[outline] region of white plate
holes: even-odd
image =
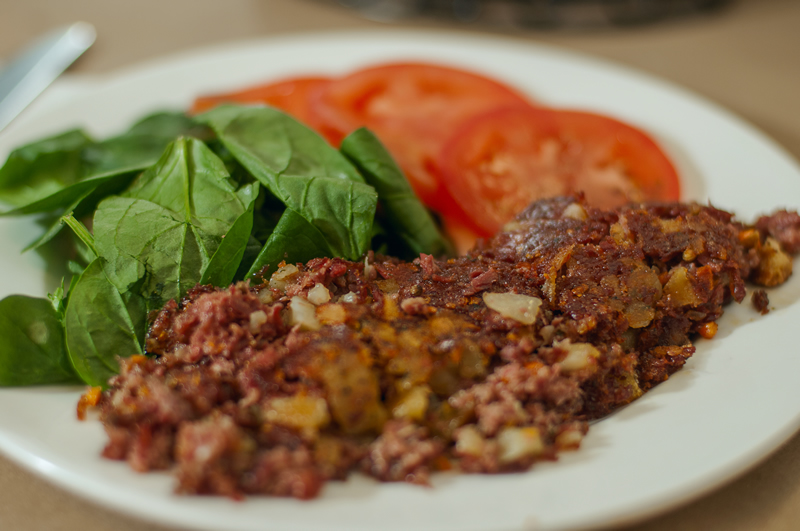
[[[74,411],[79,389],[0,389],[0,451],[61,486],[104,505],[161,523],[207,529],[558,529],[617,525],[665,510],[720,485],[765,457],[800,427],[800,364],[794,334],[800,315],[800,278],[798,274],[786,285],[769,293],[775,310],[763,318],[747,304],[727,310],[715,340],[699,342],[697,353],[682,371],[638,401],[593,426],[580,451],[564,455],[559,462],[539,464],[530,473],[493,476],[439,474],[430,489],[401,484],[380,484],[359,476],[327,486],[321,498],[310,502],[280,499],[251,499],[240,504],[229,500],[174,496],[169,474],[135,474],[124,464],[99,458],[105,439],[99,422],[76,422]],[[185,108],[195,95],[295,74],[343,73],[366,64],[394,59],[435,61],[470,68],[502,79],[550,105],[602,111],[647,129],[663,143],[680,168],[686,199],[711,200],[746,220],[777,207],[800,207],[800,168],[784,151],[750,126],[712,104],[671,85],[622,68],[549,48],[476,37],[444,37],[426,33],[382,33],[309,35],[228,46],[158,61],[87,83],[71,101],[39,107],[0,135],[0,158],[18,143],[79,124],[100,135],[116,132],[147,111],[168,107]],[[5,257],[0,268],[0,295],[16,292],[43,295],[54,283],[35,254],[16,254],[35,234],[30,221],[2,220],[0,231]]]

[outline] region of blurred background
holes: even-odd
[[[800,0],[225,0],[139,0],[132,2],[101,0],[0,0],[0,65],[39,33],[79,20],[90,22],[97,30],[97,42],[66,74],[75,78],[112,74],[115,70],[169,54],[245,39],[255,39],[301,32],[397,29],[421,29],[463,35],[489,35],[515,42],[553,45],[607,59],[657,76],[687,88],[736,113],[776,140],[798,160],[800,155]],[[638,531],[722,529],[731,530],[796,530],[800,521],[800,438],[796,437],[774,455],[734,482],[688,505],[630,528]],[[165,529],[102,509],[54,487],[0,455],[0,529],[29,530],[136,531]]]
[[[418,17],[477,24],[482,26],[515,27],[531,29],[554,28],[596,28],[606,26],[626,26],[655,22],[671,18],[712,11],[727,4],[728,0],[337,0],[338,4],[355,10],[371,19],[387,21]]]
[[[547,43],[605,58],[648,72],[685,86],[729,108],[765,130],[800,158],[800,134],[795,117],[800,116],[800,98],[796,97],[800,79],[800,0],[259,0],[140,0],[133,2],[94,0],[0,0],[0,62],[39,33],[80,19],[95,24],[99,36],[93,48],[72,68],[71,73],[96,74],[166,54],[232,41],[308,31],[406,28],[422,28],[444,32],[485,34],[504,37],[513,41]]]

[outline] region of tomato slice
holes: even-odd
[[[599,207],[613,208],[630,201],[679,199],[679,180],[673,165],[656,143],[642,131],[608,117],[579,111],[555,110],[525,106],[495,110],[476,117],[461,128],[442,149],[439,160],[443,179],[448,190],[482,232],[491,234],[498,230],[533,201],[542,198],[583,191],[589,203]]]
[[[585,171],[575,171],[572,189],[576,191],[585,190],[589,202],[603,208],[613,208],[631,201],[671,201],[680,199],[680,181],[675,167],[659,145],[646,133],[630,125],[605,116],[585,112],[561,110],[556,113],[562,140],[582,146],[585,152],[582,158]]]
[[[436,166],[438,154],[445,142],[461,124],[478,114],[494,108],[516,104],[527,105],[529,100],[511,88],[476,74],[456,69],[422,63],[398,63],[367,68],[331,82],[312,97],[312,125],[334,145],[338,144],[344,136],[362,125],[368,127],[381,139],[408,177],[412,186],[422,202],[443,214],[464,216],[443,185]]]
[[[308,124],[310,120],[309,94],[323,86],[330,81],[327,77],[297,77],[257,86],[235,92],[199,97],[194,102],[190,112],[195,114],[206,111],[223,103],[240,103],[244,104],[263,103],[278,108],[291,115],[299,121]]]

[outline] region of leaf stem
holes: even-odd
[[[69,212],[69,213],[61,217],[61,221],[70,227],[76,235],[91,251],[96,259],[99,255],[99,253],[95,245],[94,237],[89,231],[86,226],[74,217],[73,212]]]

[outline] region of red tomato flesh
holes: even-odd
[[[641,131],[611,118],[590,113],[518,106],[495,110],[476,117],[461,128],[441,150],[439,162],[447,189],[484,235],[493,234],[534,200],[583,191],[590,204],[604,208],[614,208],[630,201],[679,200],[679,181],[673,165],[654,141]]]
[[[200,113],[224,102],[267,104],[279,108],[315,129],[335,146],[351,131],[365,125],[379,137],[393,155],[423,203],[437,211],[463,248],[479,236],[491,236],[535,199],[583,191],[593,205],[610,209],[632,200],[679,200],[679,181],[673,165],[653,140],[640,130],[613,119],[591,113],[534,107],[524,96],[504,84],[463,70],[422,63],[396,63],[366,68],[337,79],[318,76],[291,78],[235,92],[197,98],[191,112]]]
[[[289,114],[299,121],[308,124],[311,116],[309,106],[309,94],[329,82],[329,78],[321,77],[296,77],[249,88],[241,91],[200,97],[196,99],[190,111],[195,114],[203,112],[224,103],[235,103],[246,104],[263,103],[277,108]]]
[[[427,64],[406,63],[384,65],[361,70],[332,82],[312,96],[312,125],[336,146],[348,133],[364,125],[378,136],[405,172],[412,186],[422,202],[445,215],[465,216],[445,188],[438,173],[437,156],[447,139],[466,121],[478,114],[494,108],[511,105],[528,105],[528,100],[513,89],[479,75],[456,69]]]

